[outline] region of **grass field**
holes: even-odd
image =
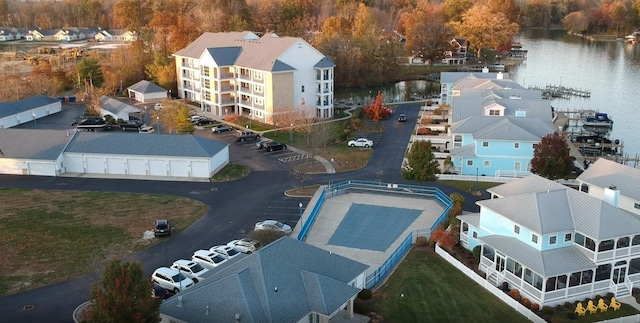
[[[177,196],[144,194],[32,190],[0,188],[0,232],[0,250],[4,250],[0,262],[0,296],[59,282],[84,274],[99,272],[107,260],[121,258],[156,243],[159,239],[143,240],[144,232],[153,228],[154,220],[168,217],[177,232],[185,228],[204,214],[209,209],[206,205],[197,201]]]
[[[374,310],[380,313],[387,322],[529,322],[525,318],[449,264],[435,253],[422,250],[413,249],[407,256],[382,287],[374,292]]]

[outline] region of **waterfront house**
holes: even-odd
[[[188,46],[173,54],[176,60],[178,97],[199,103],[203,114],[222,116],[229,114],[243,115],[249,118],[267,123],[273,123],[274,116],[294,109],[305,117],[328,118],[333,117],[334,83],[334,64],[329,57],[322,54],[301,38],[289,37],[280,37],[274,34],[266,34],[261,37],[251,32],[230,32],[226,33],[204,33]]]
[[[468,56],[469,48],[469,42],[464,38],[453,38],[449,43],[452,50],[445,51],[444,59],[442,59],[442,63],[448,65],[462,65],[466,64]]]
[[[640,216],[640,169],[627,166],[605,158],[600,158],[595,162],[590,164],[588,168],[576,179],[579,183],[579,189],[597,198],[606,200],[620,208]]]
[[[451,104],[451,98],[453,87],[459,82],[465,80],[474,79],[478,79],[509,80],[509,74],[500,72],[497,73],[489,72],[488,68],[485,68],[482,73],[468,72],[442,72],[440,77],[441,89],[441,102],[445,104]]]
[[[536,175],[531,175],[522,179],[489,189],[492,199],[477,201],[481,212],[457,216],[461,221],[460,238],[461,244],[470,250],[479,247],[481,255],[478,269],[486,274],[486,279],[497,286],[519,290],[522,296],[541,306],[552,306],[612,293],[618,298],[629,296],[633,288],[640,280],[640,219],[634,214],[586,193],[572,189]]]
[[[252,254],[232,259],[215,270],[209,271],[200,283],[163,302],[160,308],[162,322],[257,322],[297,323],[328,322],[336,315],[346,315],[341,321],[353,318],[353,307],[355,298],[365,284],[365,271],[369,266],[291,238],[283,237]]]

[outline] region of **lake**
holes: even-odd
[[[528,52],[527,59],[518,65],[508,67],[511,79],[526,87],[535,86],[558,85],[591,91],[591,98],[579,98],[573,97],[568,100],[558,99],[551,101],[552,106],[559,110],[576,109],[590,109],[608,113],[614,121],[613,128],[610,135],[610,139],[620,139],[624,146],[624,154],[633,157],[640,153],[640,131],[636,122],[640,120],[640,45],[627,44],[622,41],[592,41],[576,36],[569,35],[563,30],[525,30],[518,40]]]

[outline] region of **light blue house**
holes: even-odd
[[[440,80],[441,86],[441,102],[445,104],[451,104],[451,98],[453,94],[453,89],[455,85],[464,80],[492,80],[514,82],[509,80],[509,74],[500,72],[496,73],[489,73],[487,67],[482,73],[460,72],[442,72]]]
[[[554,132],[552,110],[549,101],[542,99],[541,91],[525,89],[512,80],[498,79],[482,79],[465,77],[459,79],[451,88],[449,98],[451,103],[450,124],[449,132],[451,136],[450,155],[454,166],[453,173],[469,175],[521,177],[529,174],[530,164],[535,147],[543,137]],[[457,73],[471,76],[474,73]]]
[[[479,270],[486,273],[486,279],[497,286],[508,285],[508,289],[518,289],[521,295],[542,306],[550,306],[612,293],[618,298],[629,296],[633,288],[640,280],[640,217],[616,206],[617,199],[603,200],[535,175],[531,175],[525,178],[489,189],[493,198],[477,202],[480,207],[479,213],[458,216],[461,222],[460,240],[462,245],[471,250],[479,246],[481,250]]]

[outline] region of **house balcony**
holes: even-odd
[[[234,77],[235,76],[231,73],[220,73],[220,75],[219,79],[233,79]]]
[[[220,92],[232,92],[234,91],[234,87],[232,86],[221,86],[220,88]]]
[[[617,259],[626,259],[627,257],[636,258],[640,255],[640,245],[636,245],[628,247],[622,248],[618,248],[607,251],[603,251],[596,253],[592,253],[595,257],[594,262],[599,263],[605,263],[610,262]]]

